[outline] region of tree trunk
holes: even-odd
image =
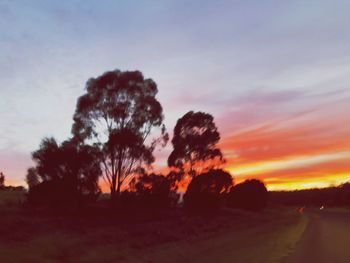
[[[116,175],[113,175],[112,179],[111,192],[111,200],[114,201],[116,197],[116,181],[117,183],[116,179]]]
[[[118,168],[118,173],[117,188],[117,194],[118,198],[120,196],[121,186],[121,181],[122,165],[122,151],[120,148],[119,153]]]
[[[116,179],[116,187],[115,198],[117,202],[118,204],[119,202],[121,190],[121,186],[122,166],[122,154],[123,152],[121,147],[120,146],[118,153],[118,167]]]
[[[118,181],[116,193],[118,198],[120,197],[121,185],[121,183],[119,178],[118,176]]]

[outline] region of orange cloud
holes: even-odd
[[[317,187],[322,187],[350,180],[350,115],[345,113],[349,106],[342,102],[339,107],[329,108],[323,108],[316,110],[274,121],[266,122],[259,125],[239,131],[223,138],[221,145],[228,161],[227,168],[237,177],[238,181],[248,178],[257,177],[264,180],[270,189],[288,189]]]
[[[241,181],[250,178],[258,178],[264,180],[270,190],[275,189],[301,189],[313,187],[324,187],[329,185],[342,183],[350,180],[350,152],[342,153],[344,158],[341,158],[341,154],[330,155],[317,159],[317,157],[305,158],[305,160],[297,159],[295,160],[291,159],[288,164],[284,161],[284,166],[277,161],[277,166],[270,165],[270,170],[265,162],[265,169],[263,163],[254,167],[242,169],[243,170],[237,169],[238,173],[237,178]]]
[[[330,152],[344,151],[350,149],[350,138],[342,132],[338,132],[329,125],[328,127],[315,124],[310,124],[301,126],[289,128],[273,129],[265,126],[237,134],[224,139],[221,146],[227,153],[229,159],[238,163],[248,163],[267,160],[275,160],[304,155],[315,155]]]

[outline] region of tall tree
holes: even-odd
[[[96,143],[100,149],[102,156],[102,165],[104,169],[103,177],[110,188],[112,199],[119,194],[123,183],[132,177],[139,168],[145,165],[150,165],[154,160],[153,151],[158,143],[166,144],[168,138],[163,121],[162,107],[156,97],[158,91],[156,83],[151,79],[145,79],[140,71],[123,71],[116,70],[105,73],[101,76],[89,80],[86,85],[86,93],[78,99],[72,130],[74,137],[78,140],[82,142]],[[153,128],[160,128],[160,136],[156,138],[150,139],[149,137]]]
[[[217,145],[220,139],[220,135],[213,119],[213,116],[207,113],[190,111],[177,121],[174,131],[173,140],[172,138],[173,150],[168,159],[168,163],[169,167],[174,167],[180,169],[184,174],[188,174],[194,176],[214,168],[216,168],[221,165],[224,161],[223,155]]]

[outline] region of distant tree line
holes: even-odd
[[[16,186],[6,185],[5,182],[5,178],[6,180],[4,173],[2,172],[0,172],[0,190],[18,191],[25,191],[25,188],[22,186]]]
[[[350,183],[345,183],[339,186],[317,189],[313,189],[290,191],[275,191],[270,193],[271,197],[271,202],[278,204],[294,206],[315,206],[319,207],[324,206],[350,206]]]
[[[188,184],[184,198],[184,207],[190,211],[199,211],[216,209],[223,205],[244,209],[261,210],[267,205],[268,193],[264,184],[257,180],[251,180],[235,185],[232,175],[222,169],[225,160],[221,151],[217,145],[221,138],[212,115],[207,113],[190,111],[178,120],[174,129],[172,141],[173,150],[168,159],[169,172],[165,174],[153,173],[152,164],[155,160],[153,153],[156,147],[164,147],[170,138],[163,123],[164,118],[162,106],[156,97],[158,91],[156,83],[151,79],[145,79],[141,72],[114,70],[87,81],[85,92],[78,100],[74,115],[71,137],[62,143],[58,143],[54,138],[44,138],[41,143],[39,149],[33,152],[31,156],[36,165],[28,169],[26,180],[29,187],[28,204],[33,207],[77,207],[97,201],[100,194],[99,181],[100,177],[110,189],[110,204],[118,210],[134,209],[156,209],[178,206],[179,186]]]

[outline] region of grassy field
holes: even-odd
[[[18,207],[25,199],[25,193],[22,191],[3,190],[0,190],[0,207],[2,210],[5,209],[14,207]]]
[[[65,216],[38,214],[34,214],[19,207],[18,202],[23,198],[17,193],[8,193],[0,192],[0,256],[0,262],[12,263],[25,263],[93,262],[188,262],[277,262],[286,255],[299,239],[305,228],[307,220],[292,209],[269,209],[262,213],[245,212],[236,210],[222,210],[214,215],[198,216],[191,216],[184,214],[182,210],[165,211],[161,213],[137,214],[120,218],[117,213],[112,214],[107,211],[92,215],[88,213],[82,216]]]

